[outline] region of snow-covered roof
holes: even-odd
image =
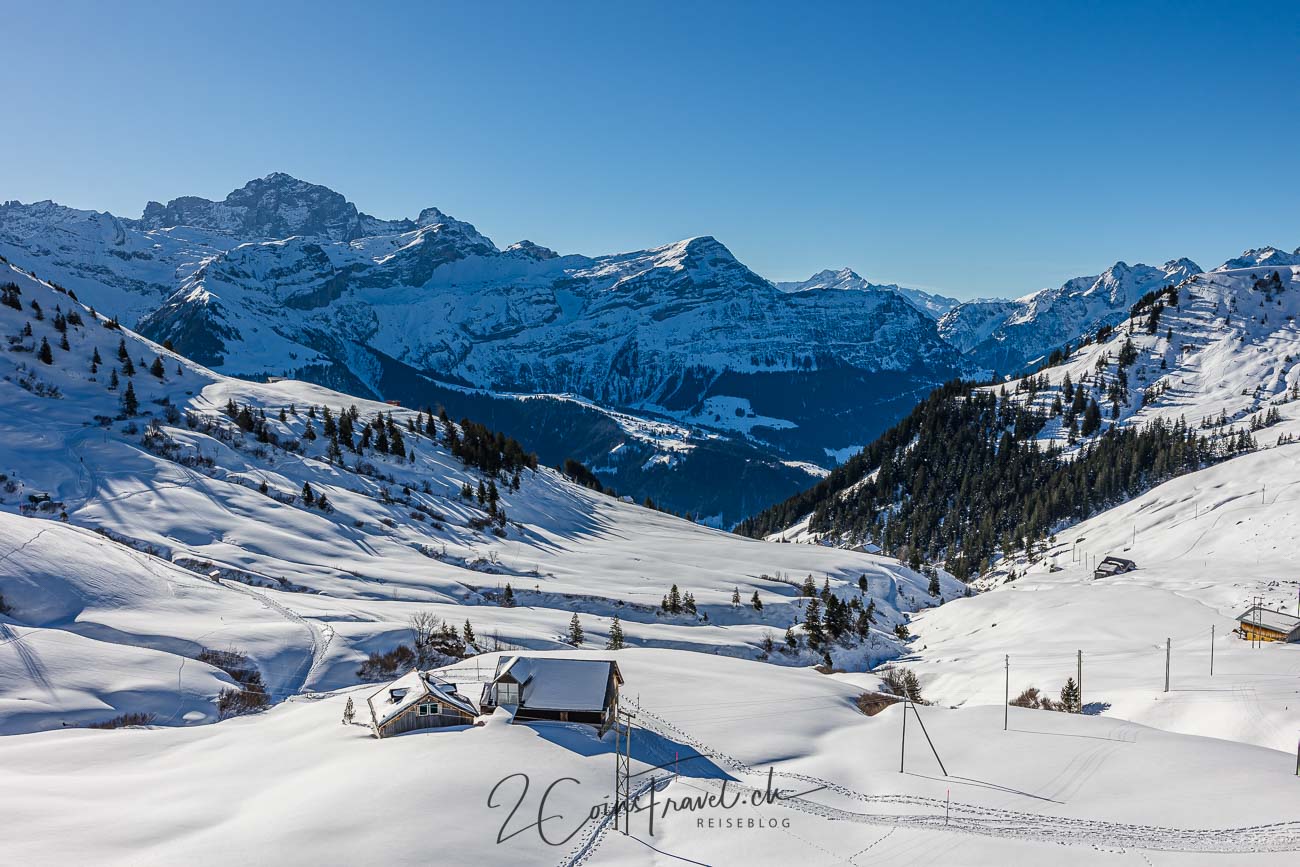
[[[611,669],[619,684],[623,681],[616,663],[611,660],[597,660],[510,656],[500,658],[493,683],[508,674],[521,685],[521,707],[535,709],[581,711],[598,711],[604,709]]]
[[[1300,628],[1300,618],[1280,611],[1270,610],[1261,606],[1252,606],[1236,618],[1240,623],[1260,626],[1264,628],[1285,634],[1289,634]]]
[[[368,700],[376,725],[383,726],[414,705],[419,703],[427,697],[456,708],[471,716],[478,716],[479,710],[466,698],[456,693],[454,685],[441,680],[426,672],[416,670],[405,675],[372,694]]]

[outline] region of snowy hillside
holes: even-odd
[[[235,651],[260,672],[272,698],[355,683],[360,662],[408,640],[408,619],[426,610],[458,627],[470,620],[482,647],[558,648],[576,610],[591,642],[602,645],[617,614],[629,645],[676,647],[754,659],[804,614],[799,584],[809,575],[844,599],[875,601],[875,624],[863,640],[847,641],[832,653],[854,668],[899,652],[893,629],[905,611],[936,604],[927,578],[885,559],[836,550],[752,542],[584,489],[466,428],[453,429],[460,458],[449,451],[449,426],[436,418],[297,382],[256,384],[220,376],[93,314],[71,297],[6,265],[0,327],[7,350],[0,358],[0,540],[0,629],[0,726],[12,732],[104,721],[125,713],[144,713],[170,724],[210,721],[217,716],[211,700],[235,675],[198,657]],[[692,597],[697,613],[656,611],[673,584]],[[777,651],[772,662],[811,665],[820,655]],[[960,586],[944,576],[941,594],[950,599]],[[517,606],[502,607],[505,585],[511,586]],[[123,669],[102,668],[99,660],[123,660]]]
[[[1032,685],[1053,696],[1076,671],[1078,650],[1083,654],[1084,700],[1109,715],[1165,729],[1293,751],[1300,722],[1300,653],[1294,645],[1268,644],[1257,647],[1233,634],[1237,618],[1259,596],[1269,609],[1299,614],[1300,445],[1291,444],[1263,450],[1169,482],[1132,501],[1064,530],[1029,569],[1023,560],[1013,564],[1019,577],[992,590],[922,614],[912,621],[918,647],[913,664],[929,695],[941,701],[969,704],[1000,703],[1004,688],[1004,654],[1011,654],[1011,696]],[[1138,571],[1094,580],[1091,566],[1111,554],[1136,560]],[[1170,639],[1170,691],[1164,692],[1166,639]],[[1300,433],[1300,418],[1291,418],[1279,429]]]

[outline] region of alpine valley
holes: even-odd
[[[1157,267],[1117,263],[1098,276],[1080,277],[1022,298],[965,302],[904,287],[871,283],[848,269],[823,271],[806,281],[774,283],[751,271],[713,237],[698,237],[635,252],[596,256],[560,254],[526,240],[501,248],[470,225],[430,206],[412,220],[370,217],[336,191],[277,173],[250,182],[220,202],[189,196],[148,204],[136,220],[44,202],[0,205],[0,254],[19,267],[71,290],[86,304],[217,372],[246,379],[292,378],[410,407],[438,406],[513,434],[550,466],[573,458],[589,467],[607,488],[725,527],[809,486],[903,417],[922,397],[947,380],[1019,372],[1080,335],[1120,321],[1143,294],[1201,272],[1185,258]]]

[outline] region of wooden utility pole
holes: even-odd
[[[1078,689],[1079,713],[1083,713],[1083,687],[1082,664],[1082,652],[1081,649],[1077,651],[1077,685]]]
[[[1167,637],[1166,652],[1166,667],[1164,692],[1168,694],[1170,685],[1170,672],[1171,650],[1171,639]]]
[[[905,741],[906,737],[908,700],[905,697],[903,701],[902,714],[903,718],[902,723],[902,732],[900,752],[900,774],[904,772],[905,750]]]

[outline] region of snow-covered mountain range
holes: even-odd
[[[77,292],[85,302],[218,371],[251,379],[288,376],[407,405],[442,405],[512,431],[552,465],[575,456],[620,490],[727,525],[805,486],[870,441],[936,385],[953,377],[1016,372],[1083,334],[1119,320],[1145,292],[1200,272],[1185,258],[1157,267],[1117,263],[1099,276],[1082,277],[1020,299],[963,301],[892,284],[874,284],[848,269],[822,271],[805,281],[773,283],[752,272],[713,237],[699,237],[635,252],[601,256],[561,255],[526,240],[501,249],[470,224],[428,207],[414,219],[383,220],[366,214],[336,191],[277,173],[250,182],[218,202],[192,196],[148,204],[138,220],[42,202],[0,204],[0,255]]]
[[[805,484],[841,450],[866,441],[916,396],[960,370],[960,357],[938,334],[934,315],[949,302],[869,284],[808,286],[787,292],[750,271],[714,238],[700,237],[642,251],[598,257],[558,254],[525,240],[501,250],[472,226],[428,207],[414,220],[378,221],[329,189],[273,173],[216,202],[190,197],[149,204],[139,220],[39,203],[0,206],[0,254],[79,293],[83,300],[221,372],[252,378],[292,376],[413,405],[444,403],[455,414],[489,394],[574,395],[595,411],[576,421],[567,400],[552,408],[581,430],[572,453],[639,495],[650,494],[672,506],[732,520],[762,504],[731,488],[718,503],[653,479],[690,458],[704,465],[691,475],[731,486],[730,462],[716,457],[720,439],[769,476],[756,487],[770,498]],[[682,426],[688,431],[679,449],[647,448],[645,438],[604,436],[591,425],[605,408]],[[567,457],[543,442],[537,446],[551,462]],[[509,399],[492,413],[518,416]]]

